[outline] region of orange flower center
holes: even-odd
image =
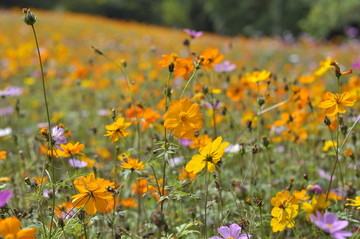
[[[186,121],[187,121],[187,113],[185,112],[181,112],[179,115],[180,122],[182,123]]]
[[[341,102],[342,97],[341,94],[334,94],[334,98],[337,104],[340,104]]]

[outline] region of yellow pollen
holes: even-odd
[[[331,224],[327,224],[327,226],[329,229],[333,229],[333,226]]]

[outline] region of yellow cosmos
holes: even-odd
[[[323,211],[328,207],[329,207],[331,203],[329,203],[331,202],[326,200],[326,194],[322,194],[318,196],[316,195],[315,194],[312,198],[311,203],[307,202],[304,202],[302,205],[302,209],[306,211],[307,213],[307,218],[311,217],[309,216],[311,215],[315,215],[317,210],[318,211],[322,212]]]
[[[107,189],[109,187],[113,187],[114,183],[109,181],[110,180],[105,180],[101,178],[95,178],[94,173],[92,172],[85,177],[80,177],[74,180],[74,184],[79,193],[79,194],[72,196],[73,200],[72,202],[75,207],[78,208],[84,207],[87,214],[90,215],[94,215],[97,211],[102,212],[106,212],[107,207],[110,201],[113,200],[113,196],[111,194]]]
[[[139,163],[139,159],[128,158],[127,161],[128,162],[122,162],[120,166],[121,167],[127,169],[142,171],[146,170],[144,168],[145,166],[143,162],[141,160]]]
[[[322,75],[327,71],[332,68],[332,67],[331,63],[334,61],[330,58],[328,58],[325,60],[320,62],[320,66],[314,73],[315,76],[320,76]]]
[[[224,153],[225,148],[229,146],[231,144],[227,142],[222,142],[222,138],[223,137],[219,136],[214,141],[199,149],[199,154],[193,156],[190,162],[188,162],[185,168],[186,171],[189,172],[196,174],[201,171],[204,167],[207,167],[208,171],[211,173],[215,172],[216,167],[216,163],[218,163],[221,159]]]
[[[25,229],[20,230],[20,220],[15,217],[12,217],[4,219],[0,219],[0,236],[1,236],[6,239],[35,239],[36,230],[35,228]]]
[[[131,125],[131,123],[129,122],[123,122],[125,121],[124,118],[120,117],[122,118],[118,118],[117,121],[110,125],[106,125],[105,127],[108,133],[103,136],[109,136],[112,141],[112,142],[116,142],[120,138],[126,137],[129,134],[125,129]]]
[[[346,200],[354,202],[352,203],[348,203],[344,205],[348,206],[354,206],[358,208],[356,209],[360,209],[360,196],[357,196],[354,201],[354,199],[348,199]]]
[[[346,92],[339,94],[334,94],[330,92],[326,92],[323,101],[319,104],[318,108],[326,109],[326,115],[329,116],[333,116],[337,114],[338,113],[345,113],[346,111],[344,107],[348,107],[353,106],[355,102],[357,99],[349,94],[350,93]]]
[[[266,80],[271,77],[271,72],[264,70],[260,71],[255,71],[251,73],[246,73],[245,76],[247,80],[253,83],[255,83]]]
[[[76,142],[75,144],[71,143],[63,144],[61,144],[61,146],[63,150],[57,149],[56,150],[57,155],[64,157],[69,157],[76,154],[83,155],[85,155],[80,151],[82,150],[86,147],[85,146],[84,144],[80,144],[80,142]]]
[[[331,140],[325,142],[323,147],[322,150],[323,151],[329,151],[331,148],[336,147],[337,147],[337,143]]]
[[[270,225],[272,228],[273,232],[282,231],[283,231],[287,228],[291,228],[295,226],[295,223],[294,218],[298,215],[299,207],[298,205],[288,204],[286,204],[282,206],[284,207],[274,207],[271,212],[271,214],[273,217],[270,223]]]
[[[164,124],[165,128],[169,130],[173,130],[174,137],[189,139],[193,138],[195,131],[199,131],[203,125],[203,117],[200,111],[200,106],[197,104],[186,98],[182,98],[184,99],[174,101],[170,103],[169,109],[164,116],[165,121]]]

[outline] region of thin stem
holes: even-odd
[[[199,69],[199,66],[197,65],[196,64],[195,69],[192,73],[192,74],[187,81],[185,86],[181,94],[179,99],[183,99],[182,98],[187,88],[192,80]]]
[[[49,133],[48,136],[48,150],[49,148],[51,153],[50,157],[48,154],[48,157],[52,166],[52,178],[53,182],[52,187],[52,191],[53,195],[52,200],[52,206],[51,219],[49,232],[49,236],[51,239],[52,233],[53,223],[55,211],[55,168],[53,159],[52,154],[53,153],[52,136],[51,125],[50,116],[47,97],[45,83],[45,75],[44,73],[42,60],[39,46],[36,32],[34,26],[35,25],[31,25],[33,33],[35,40],[38,57],[40,65],[42,81],[43,94],[45,103],[46,112],[48,124]],[[44,168],[43,166],[42,177],[44,176],[45,167]],[[40,193],[42,193],[42,189],[41,187]],[[44,161],[44,166],[45,166],[45,162]]]
[[[204,235],[205,237],[203,238],[207,239],[208,238],[207,235],[207,206],[208,196],[208,192],[209,176],[210,176],[208,172],[205,175],[205,193],[204,210]]]

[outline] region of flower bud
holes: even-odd
[[[24,18],[24,22],[28,25],[33,25],[36,21],[36,15],[31,12],[30,9],[24,8],[23,11],[24,15],[25,13]]]

